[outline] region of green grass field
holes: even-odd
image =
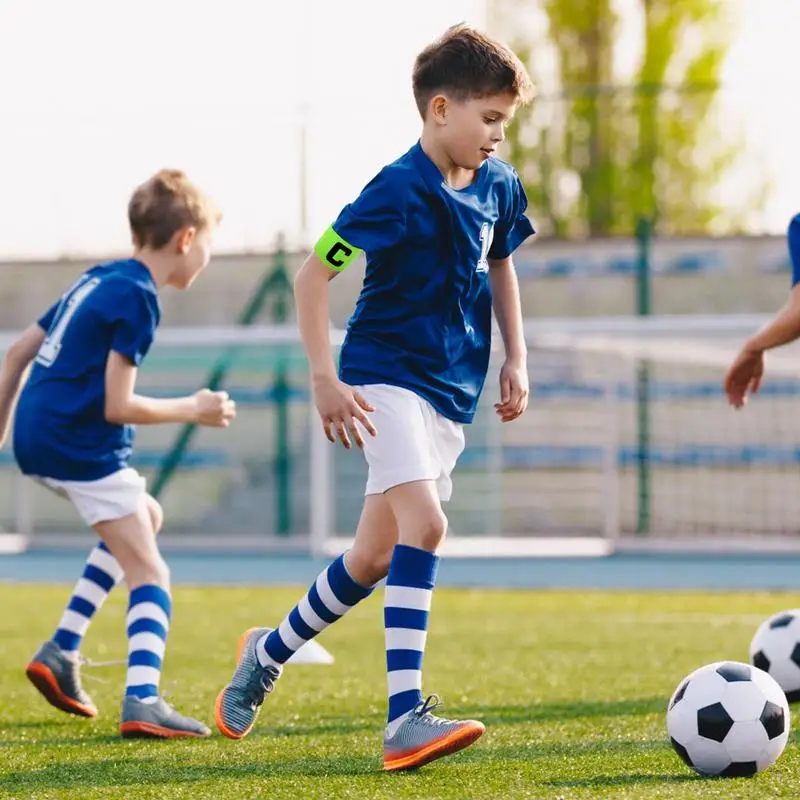
[[[754,779],[709,780],[696,777],[674,755],[665,734],[665,705],[677,682],[693,668],[718,659],[746,659],[749,639],[763,616],[800,603],[796,595],[469,591],[440,590],[435,597],[426,662],[426,689],[443,695],[445,716],[475,716],[487,724],[487,734],[472,748],[413,773],[385,774],[380,771],[385,689],[381,596],[375,596],[320,638],[336,657],[335,665],[290,667],[264,707],[256,729],[245,741],[231,742],[216,734],[209,740],[166,742],[122,741],[117,735],[117,715],[125,668],[111,667],[91,671],[106,682],[84,681],[102,713],[95,721],[73,718],[51,709],[26,681],[22,669],[41,639],[49,636],[69,592],[69,587],[5,585],[0,585],[0,653],[0,798],[215,798],[565,798],[799,798],[800,758],[794,735],[777,765]],[[298,596],[298,589],[178,588],[175,592],[175,613],[163,684],[180,710],[213,723],[213,699],[231,673],[238,634],[252,624],[275,624]],[[84,654],[97,661],[124,657],[124,592],[118,592],[100,613],[85,643]]]

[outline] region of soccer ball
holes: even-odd
[[[718,662],[703,667],[688,675],[679,685],[668,704],[667,727],[673,747],[684,762],[700,774],[708,776],[737,777],[752,776],[773,764],[784,750],[790,731],[790,714],[785,695],[776,681],[763,671],[750,665],[736,662]]]
[[[763,622],[757,630],[750,645],[750,660],[757,667],[769,673],[783,689],[789,703],[800,701],[800,609],[793,609],[776,614]]]

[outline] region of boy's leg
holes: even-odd
[[[29,679],[51,705],[61,710],[81,716],[92,717],[97,715],[97,708],[82,687],[80,677],[80,664],[78,653],[82,639],[85,634],[94,615],[104,603],[109,593],[122,578],[122,569],[102,541],[92,549],[81,577],[78,581],[53,637],[42,645],[26,667],[26,674]]]
[[[385,590],[385,626],[389,703],[386,731],[384,737],[384,770],[395,770],[415,768],[467,747],[484,733],[483,723],[472,720],[462,721],[440,719],[431,713],[441,702],[435,694],[422,701],[422,666],[427,636],[428,619],[439,560],[435,552],[446,532],[447,521],[442,509],[436,483],[430,479],[397,486],[387,492],[387,497],[398,524],[399,540],[390,565]]]
[[[95,613],[102,607],[111,591],[123,578],[123,571],[104,543],[100,542],[91,550],[81,577],[76,586],[54,634],[52,640],[63,652],[77,654],[84,636]]]
[[[339,619],[372,591],[371,587],[385,576],[397,534],[393,516],[384,496],[374,495],[366,498],[353,547],[349,552],[338,558],[323,571],[300,601],[276,629],[254,628],[246,632],[240,641],[237,668],[231,681],[218,696],[215,707],[215,718],[218,729],[228,738],[241,739],[252,729],[266,694],[271,692],[284,664],[300,647]]]
[[[52,705],[61,710],[78,715],[92,717],[97,716],[97,709],[89,696],[82,688],[80,676],[80,660],[78,654],[82,640],[94,616],[104,603],[109,593],[123,578],[123,570],[102,540],[90,553],[81,577],[77,583],[52,639],[42,645],[26,667],[26,674],[33,684]],[[146,501],[149,515],[154,532],[159,533],[163,518],[162,509],[155,499],[147,494]]]
[[[172,738],[209,736],[211,731],[202,723],[179,714],[160,697],[159,688],[162,666],[171,616],[171,598],[169,584],[169,571],[158,549],[147,504],[142,494],[137,510],[119,519],[97,522],[94,527],[124,570],[130,594],[126,621],[129,644],[125,695],[122,706],[121,733],[126,737]]]
[[[450,475],[464,446],[463,426],[441,416],[425,401],[417,398],[422,422],[408,412],[400,416],[395,409],[394,424],[404,426],[406,437],[394,437],[400,442],[415,442],[415,447],[404,454],[393,452],[394,459],[401,455],[400,464],[419,463],[417,476],[387,489],[386,496],[397,522],[399,543],[392,558],[385,590],[385,618],[389,704],[384,743],[384,768],[388,770],[414,768],[466,747],[482,735],[485,729],[481,722],[442,720],[431,713],[441,702],[435,694],[422,701],[422,666],[427,636],[428,619],[439,560],[435,553],[446,533],[447,523],[441,503],[450,499],[452,484]],[[430,468],[427,474],[421,467],[427,461]],[[379,430],[387,429],[387,421],[382,421]]]

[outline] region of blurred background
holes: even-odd
[[[506,40],[526,61],[540,93],[533,105],[520,111],[503,150],[524,179],[538,236],[517,254],[530,356],[532,403],[524,419],[503,428],[494,421],[497,362],[456,474],[448,548],[467,553],[589,555],[631,547],[795,548],[800,530],[798,393],[800,366],[791,348],[769,360],[765,390],[743,414],[726,408],[720,382],[738,344],[784,301],[791,283],[784,230],[797,209],[794,193],[800,171],[799,124],[794,106],[800,84],[793,58],[800,7],[780,0],[407,0],[401,8],[363,0],[221,3],[0,0],[0,328],[0,350],[91,264],[129,252],[126,206],[131,189],[162,166],[182,168],[219,203],[225,214],[212,265],[190,293],[164,291],[162,329],[141,375],[142,391],[159,394],[189,393],[204,385],[225,386],[239,403],[240,417],[229,431],[140,428],[136,461],[166,509],[165,541],[176,547],[336,552],[355,529],[366,472],[362,456],[326,446],[310,403],[305,362],[295,329],[290,280],[312,243],[375,173],[414,144],[421,128],[409,85],[414,56],[453,23],[466,20]],[[0,523],[10,547],[85,544],[90,538],[70,506],[18,477],[9,448],[0,453]],[[364,275],[361,264],[338,277],[332,289],[334,340],[345,325]]]

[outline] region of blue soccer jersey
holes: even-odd
[[[131,453],[134,435],[134,426],[110,424],[105,418],[105,371],[109,352],[118,352],[138,367],[150,347],[160,318],[156,286],[148,269],[139,261],[129,260],[98,266],[85,273],[37,323],[48,335],[37,355],[29,378],[20,396],[14,422],[14,454],[23,473],[62,480],[97,480],[125,467]]]
[[[464,424],[472,421],[488,369],[491,334],[491,295],[488,260],[508,257],[535,230],[524,215],[528,200],[517,174],[509,164],[492,157],[479,168],[471,185],[459,191],[448,186],[437,167],[417,144],[402,157],[382,170],[364,189],[357,200],[344,209],[332,226],[338,238],[367,253],[367,266],[362,290],[349,323],[340,358],[340,378],[350,385],[384,383],[407,388],[428,401],[443,416]]]

